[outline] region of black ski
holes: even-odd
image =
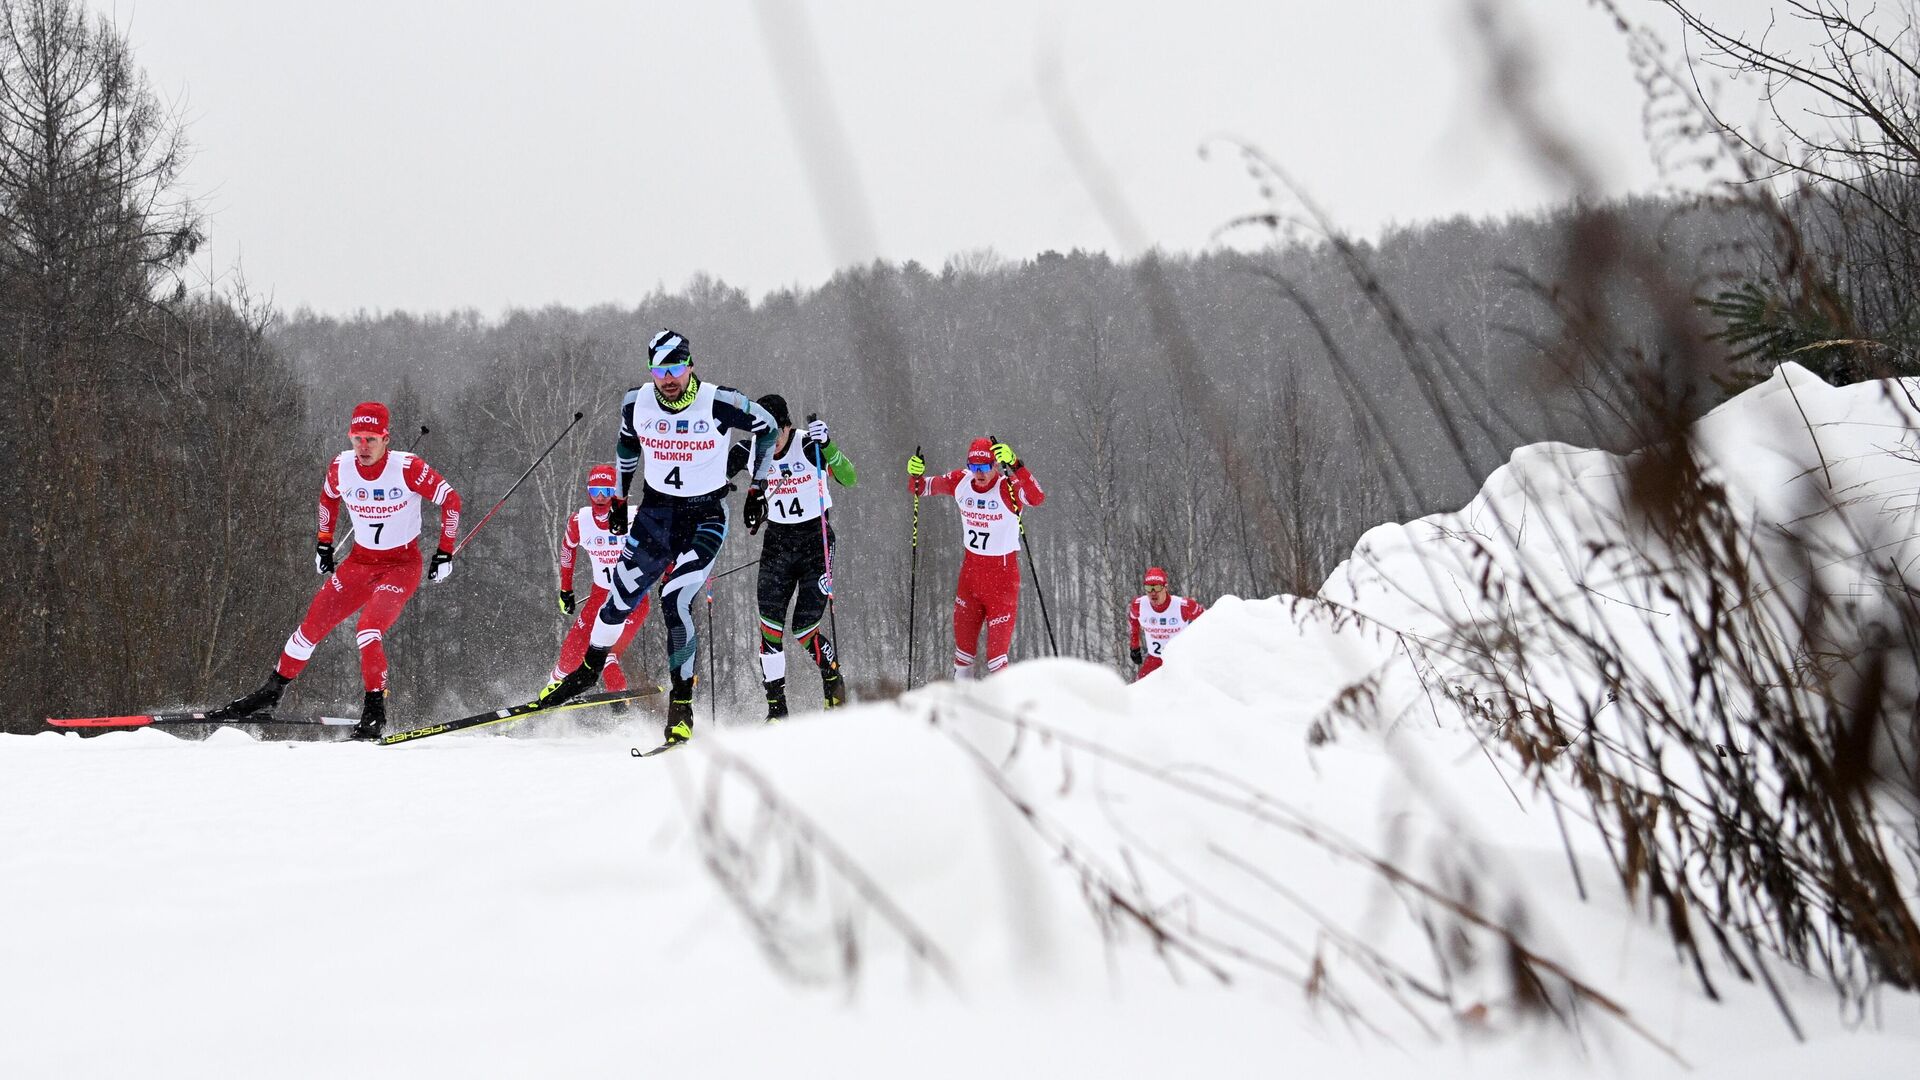
[[[633,747],[629,750],[632,757],[642,758],[655,756],[686,744],[686,740],[679,740],[661,745],[652,749],[643,751],[638,747]]]
[[[537,701],[478,714],[448,722],[387,735],[379,739],[379,745],[392,745],[455,731],[466,730],[522,718],[527,716],[628,701],[663,692],[661,687],[650,686],[614,692],[604,692],[576,697],[556,706],[541,706]]]

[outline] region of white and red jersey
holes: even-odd
[[[1156,608],[1147,595],[1136,596],[1127,607],[1131,647],[1142,648],[1149,658],[1161,657],[1164,646],[1204,612],[1204,607],[1195,600],[1169,593],[1165,607]]]
[[[1044,502],[1045,494],[1024,465],[1010,475],[1001,475],[983,492],[976,487],[965,468],[942,475],[922,477],[912,488],[919,494],[941,495],[952,494],[959,508],[965,549],[969,555],[1002,557],[1018,552],[1020,544],[1020,512],[1024,506],[1036,506]]]
[[[371,552],[393,552],[416,545],[421,529],[421,500],[428,499],[442,507],[440,549],[452,551],[458,534],[461,499],[448,482],[421,458],[404,452],[389,452],[370,469],[360,468],[351,450],[339,454],[329,465],[319,499],[318,538],[331,542],[337,518],[335,503],[343,505],[353,524],[355,547]]]
[[[621,559],[625,536],[613,533],[608,527],[608,511],[606,507],[582,506],[569,518],[559,556],[559,577],[561,590],[572,590],[576,548],[587,552],[592,575],[592,587],[604,590],[612,589],[614,569]]]
[[[832,499],[824,482],[824,474],[816,468],[806,449],[806,441],[798,431],[789,438],[787,448],[774,454],[766,475],[764,490],[768,503],[768,517],[778,524],[797,524],[817,519],[824,510],[832,508]]]

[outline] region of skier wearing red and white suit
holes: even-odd
[[[909,490],[919,495],[951,495],[959,508],[965,554],[956,589],[954,613],[954,678],[965,678],[976,662],[976,649],[983,623],[987,633],[986,670],[992,674],[1006,665],[1017,618],[1020,584],[1020,516],[1025,507],[1042,505],[1046,494],[1007,444],[979,437],[970,445],[967,468],[936,476],[925,476],[925,462],[916,454],[908,460]]]
[[[389,452],[389,413],[378,401],[356,405],[350,425],[352,448],[330,462],[319,495],[315,569],[328,577],[314,597],[304,619],[288,640],[275,669],[262,687],[210,715],[231,720],[272,710],[286,687],[305,667],[319,641],[350,615],[360,612],[356,628],[365,696],[360,724],[353,730],[356,738],[378,738],[384,725],[388,667],[383,638],[421,582],[422,562],[418,541],[422,524],[421,501],[430,501],[441,507],[440,539],[428,575],[435,583],[450,577],[460,515],[461,498],[449,483],[422,458],[406,452]],[[336,566],[333,540],[341,506],[352,521],[354,546]]]
[[[566,635],[550,679],[558,680],[582,662],[599,610],[608,597],[626,538],[610,530],[610,501],[619,492],[617,471],[611,463],[593,465],[587,479],[588,504],[569,517],[559,556],[559,605],[564,614],[577,615]],[[626,620],[625,628],[611,650],[601,677],[608,690],[623,691],[628,685],[620,665],[620,656],[646,618],[650,608],[650,597],[643,594]],[[576,603],[573,586],[576,550],[585,552],[592,584],[585,604]]]
[[[1144,576],[1145,595],[1135,597],[1127,606],[1130,637],[1130,658],[1138,670],[1136,682],[1161,667],[1164,646],[1202,614],[1206,609],[1195,600],[1170,594],[1166,572],[1161,567],[1150,567]]]

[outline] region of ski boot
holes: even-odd
[[[672,681],[668,713],[664,734],[664,745],[671,746],[688,741],[691,737],[693,717],[693,691],[698,678],[684,680],[674,677]]]
[[[846,703],[844,679],[836,666],[821,669],[821,678],[825,709],[833,709]]]
[[[364,741],[378,741],[384,733],[386,696],[384,690],[372,690],[365,693],[361,718],[352,730],[350,737],[355,740]]]
[[[206,717],[211,720],[236,720],[243,719],[262,713],[269,713],[279,702],[285,689],[292,682],[275,670],[270,672],[267,681],[254,691],[235,700],[223,707],[209,712]]]
[[[776,723],[788,717],[789,711],[785,693],[785,683],[784,678],[770,680],[765,682],[767,707],[766,723]]]
[[[596,683],[606,663],[609,649],[595,646],[588,648],[579,666],[561,679],[547,684],[534,703],[543,708],[556,706],[576,696]]]

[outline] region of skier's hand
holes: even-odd
[[[807,439],[824,448],[830,440],[830,431],[825,421],[816,418],[809,421],[807,427]]]
[[[573,615],[576,608],[576,601],[573,591],[569,589],[561,589],[558,595],[558,605],[565,615]]]
[[[919,478],[925,475],[926,467],[924,459],[917,452],[907,459],[906,468],[909,477]]]
[[[322,540],[316,542],[315,557],[316,572],[321,575],[328,575],[334,572],[336,564],[334,557],[333,545],[331,541]]]
[[[767,504],[765,495],[758,485],[753,485],[748,488],[743,511],[743,519],[751,535],[756,534],[759,527],[767,520]]]
[[[998,442],[993,445],[992,450],[996,461],[1001,464],[1016,469],[1019,465],[1019,459],[1011,447],[1006,442]]]
[[[436,583],[446,580],[452,573],[452,554],[444,550],[436,550],[429,567],[428,576],[430,581]]]
[[[1130,649],[1130,658],[1133,666],[1137,667],[1143,664],[1144,660],[1143,650],[1139,646],[1135,646]]]
[[[610,500],[608,511],[609,520],[608,527],[610,532],[617,535],[626,533],[629,524],[627,500],[623,497],[615,496]]]

